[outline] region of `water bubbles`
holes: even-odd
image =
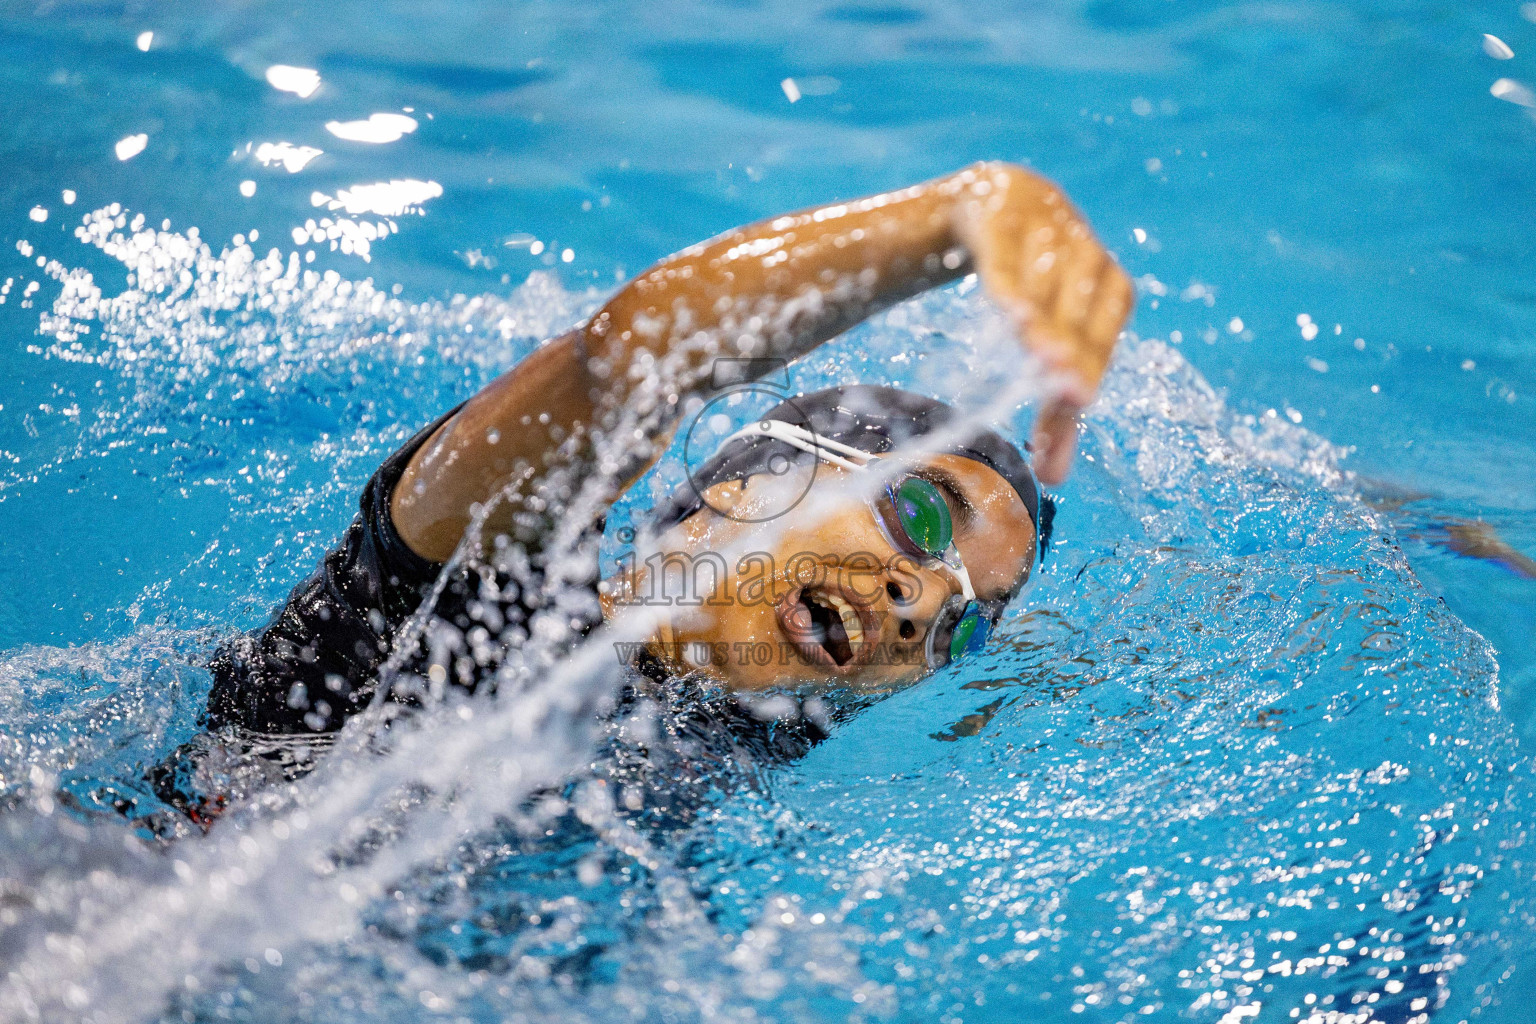
[[[243,181],[239,184],[239,192],[244,197],[249,198],[254,196],[257,189],[256,181],[247,179]]]
[[[154,31],[143,31],[136,38],[135,44],[138,50],[142,52],[148,52],[152,46],[154,35]]]
[[[46,221],[48,217],[48,210],[41,206],[34,206],[29,212],[29,219],[35,222],[41,223]]]
[[[1193,279],[1179,294],[1181,301],[1188,302],[1202,302],[1208,307],[1213,307],[1217,298],[1217,292],[1214,286]]]

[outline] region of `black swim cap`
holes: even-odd
[[[762,414],[762,420],[781,420],[805,427],[819,435],[874,455],[883,454],[922,436],[944,430],[961,415],[954,408],[937,400],[896,388],[871,385],[852,385],[827,389],[791,398]],[[758,434],[733,439],[689,475],[690,483],[658,506],[649,524],[659,533],[682,521],[703,507],[701,492],[721,482],[741,480],[762,472],[776,457],[794,461],[811,457],[781,440]],[[933,450],[978,461],[1001,475],[1019,494],[1035,527],[1042,556],[1050,540],[1055,503],[1042,493],[1027,459],[1015,446],[993,430],[981,428],[974,433]]]

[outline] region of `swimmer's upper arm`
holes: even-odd
[[[593,412],[592,387],[578,331],[552,339],[479,392],[429,439],[410,460],[391,498],[391,515],[396,531],[413,551],[437,562],[448,560],[470,523],[474,503],[486,501],[511,479],[534,479],[542,476],[579,424],[590,421]]]

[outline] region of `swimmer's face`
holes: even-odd
[[[895,548],[870,507],[868,474],[822,465],[809,494],[788,513],[764,522],[744,522],[730,515],[781,499],[782,480],[769,474],[717,485],[705,491],[706,506],[661,536],[632,579],[621,581],[628,601],[668,616],[656,635],[658,653],[674,670],[698,670],[739,691],[755,691],[781,686],[848,687],[872,692],[897,688],[925,675],[924,641],[944,602],[960,590],[953,574],[926,566]],[[1031,570],[1037,537],[1021,497],[999,474],[977,461],[950,455],[933,455],[912,463],[907,471],[936,485],[950,509],[955,543],[980,600],[1001,598]],[[679,606],[683,594],[700,601],[695,606]]]

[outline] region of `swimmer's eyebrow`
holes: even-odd
[[[909,471],[912,475],[924,479],[940,488],[949,502],[956,517],[963,525],[971,526],[979,513],[976,506],[967,494],[959,479],[943,469],[933,466],[913,466]]]

